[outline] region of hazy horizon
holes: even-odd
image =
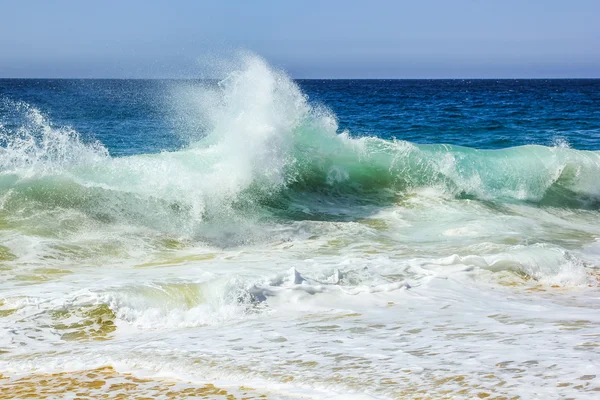
[[[466,80],[481,81],[504,81],[527,80],[546,80],[550,81],[571,80],[600,80],[600,77],[577,77],[573,78],[565,77],[542,77],[522,78],[518,77],[512,78],[495,77],[483,78],[462,77],[450,78],[429,78],[425,77],[421,78],[388,78],[384,77],[378,78],[315,78],[290,77],[296,81],[462,81]],[[165,77],[167,78],[157,77],[130,77],[132,78],[124,77],[54,77],[0,77],[0,80],[59,80],[117,80],[140,81],[203,81],[218,80],[221,78],[195,78],[191,77],[179,78]]]
[[[298,4],[262,1],[224,5],[182,0],[175,5],[162,1],[147,3],[137,0],[121,4],[115,1],[93,4],[62,0],[49,3],[33,0],[0,2],[7,17],[0,29],[0,43],[3,53],[0,69],[0,78],[172,79],[214,77],[214,64],[229,59],[240,50],[255,52],[296,79],[527,79],[600,78],[600,26],[595,17],[600,11],[600,3],[584,0],[569,4],[556,0],[485,2],[475,0],[403,2],[382,1],[370,6],[358,1],[305,2]]]

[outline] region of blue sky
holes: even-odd
[[[0,0],[0,77],[195,77],[209,74],[206,60],[225,57],[240,49],[253,51],[297,78],[446,78],[469,77],[600,77],[600,0],[445,0],[377,1],[329,0],[263,1],[122,0],[84,1]]]

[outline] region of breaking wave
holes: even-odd
[[[418,145],[399,140],[393,141],[372,137],[353,138],[348,132],[340,132],[334,115],[326,108],[310,103],[307,97],[285,73],[270,68],[265,61],[255,56],[247,56],[219,82],[207,82],[181,93],[193,96],[197,105],[198,133],[188,146],[178,151],[113,158],[100,143],[83,141],[72,128],[55,126],[35,108],[27,104],[4,101],[2,105],[4,118],[0,128],[0,192],[4,214],[29,218],[37,213],[65,210],[75,211],[98,221],[140,225],[166,232],[211,238],[211,229],[253,230],[253,224],[271,220],[336,218],[323,211],[322,204],[390,204],[420,188],[433,188],[449,198],[467,198],[498,202],[529,202],[544,206],[597,209],[600,204],[600,190],[595,178],[600,174],[600,152],[574,150],[564,146],[548,147],[534,145],[495,150],[482,150],[446,145]]]

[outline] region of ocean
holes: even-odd
[[[203,398],[335,399],[442,398],[598,398],[600,383],[600,80],[295,80],[257,56],[246,56],[211,80],[0,80],[0,398],[35,397],[68,398]]]

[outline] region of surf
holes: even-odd
[[[246,55],[223,79],[180,87],[177,91],[196,107],[196,130],[188,134],[188,145],[177,151],[112,158],[101,142],[84,140],[70,127],[56,126],[34,106],[17,102],[3,101],[5,120],[0,128],[0,188],[5,212],[28,217],[51,210],[72,210],[95,220],[109,223],[124,222],[174,234],[201,235],[211,221],[216,225],[251,225],[265,220],[336,219],[322,204],[329,202],[347,207],[368,204],[389,206],[424,188],[437,191],[448,198],[499,202],[527,202],[540,206],[598,209],[600,193],[594,179],[600,171],[600,152],[574,150],[564,146],[547,147],[532,145],[496,150],[482,150],[446,145],[420,145],[400,140],[386,140],[375,137],[358,137],[339,129],[335,115],[323,105],[313,103],[284,72],[273,69],[260,57]]]
[[[410,395],[394,389],[402,385],[412,390],[461,390],[466,364],[474,395],[496,375],[495,388],[514,392],[505,382],[515,379],[514,370],[500,365],[536,368],[533,359],[579,383],[581,363],[569,356],[575,347],[582,353],[598,322],[595,318],[599,245],[598,184],[599,152],[571,149],[564,143],[548,146],[533,145],[487,150],[441,144],[420,144],[342,130],[332,110],[308,97],[290,77],[258,57],[246,54],[223,71],[218,80],[168,82],[167,109],[180,123],[177,141],[185,144],[176,150],[122,155],[111,154],[111,145],[58,122],[49,111],[14,99],[0,101],[0,275],[3,279],[0,306],[2,374],[30,374],[90,371],[100,368],[193,381],[224,380],[260,388],[334,390],[343,393],[367,390],[385,397]],[[555,383],[549,375],[519,374],[518,388]],[[438,381],[428,375],[432,360],[444,367]],[[514,353],[514,340],[523,341],[523,353]],[[486,354],[473,364],[473,350]],[[545,359],[549,351],[564,362]]]

